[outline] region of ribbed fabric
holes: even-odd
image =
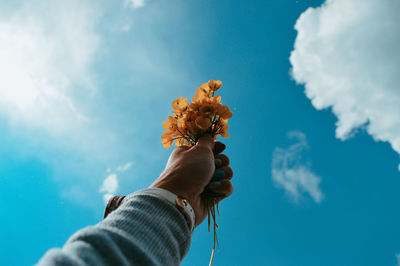
[[[151,195],[146,194],[146,189],[134,193],[126,197],[120,207],[109,215],[105,220],[94,226],[87,227],[74,234],[67,242],[62,249],[50,249],[39,262],[38,265],[122,265],[179,265],[190,248],[191,233],[183,215],[170,203]]]

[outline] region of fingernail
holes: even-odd
[[[219,171],[215,171],[213,178],[213,180],[217,181],[223,179],[225,176],[225,172],[221,170],[217,170]]]
[[[215,182],[212,182],[207,186],[211,189],[215,189],[221,186],[221,182],[217,181],[213,181]]]
[[[222,164],[222,160],[218,158],[219,159],[215,159],[215,165],[216,167],[220,167]]]

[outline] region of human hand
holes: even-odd
[[[206,136],[199,139],[198,143],[194,147],[183,146],[177,147],[170,156],[165,169],[160,176],[150,187],[162,188],[186,199],[195,211],[195,226],[197,226],[207,217],[207,205],[208,199],[203,195],[206,191],[208,196],[212,191],[217,195],[216,202],[218,202],[232,194],[233,190],[233,186],[230,180],[233,176],[233,172],[229,165],[229,158],[221,152],[225,149],[225,145],[220,142],[215,142],[210,136]]]

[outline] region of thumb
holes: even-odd
[[[202,137],[198,140],[197,144],[198,146],[202,146],[207,148],[211,150],[211,152],[214,148],[215,143],[213,138],[209,135],[206,135]]]

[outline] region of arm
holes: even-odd
[[[220,153],[224,148],[221,143],[215,144],[211,138],[202,138],[198,145],[191,147],[179,147],[172,153],[165,170],[157,180],[153,183],[152,188],[136,192],[126,197],[120,207],[109,215],[105,220],[94,226],[83,229],[74,234],[67,242],[62,249],[52,249],[40,260],[39,265],[172,265],[178,265],[189,250],[191,235],[188,224],[181,212],[172,204],[153,195],[149,190],[161,188],[187,199],[195,211],[196,226],[200,224],[206,216],[207,210],[202,194],[212,179],[215,171],[215,158],[220,159],[219,168],[225,173],[225,177],[220,181],[218,186],[211,186],[212,190],[220,195],[220,200],[230,195],[233,189],[229,180],[232,176],[232,170],[228,167],[229,162],[228,158]]]
[[[105,220],[94,226],[88,227],[77,232],[69,239],[63,248],[50,250],[40,261],[38,265],[178,265],[190,248],[190,232],[187,224],[182,214],[171,204],[148,194],[146,189],[127,196],[120,207],[109,215]]]

